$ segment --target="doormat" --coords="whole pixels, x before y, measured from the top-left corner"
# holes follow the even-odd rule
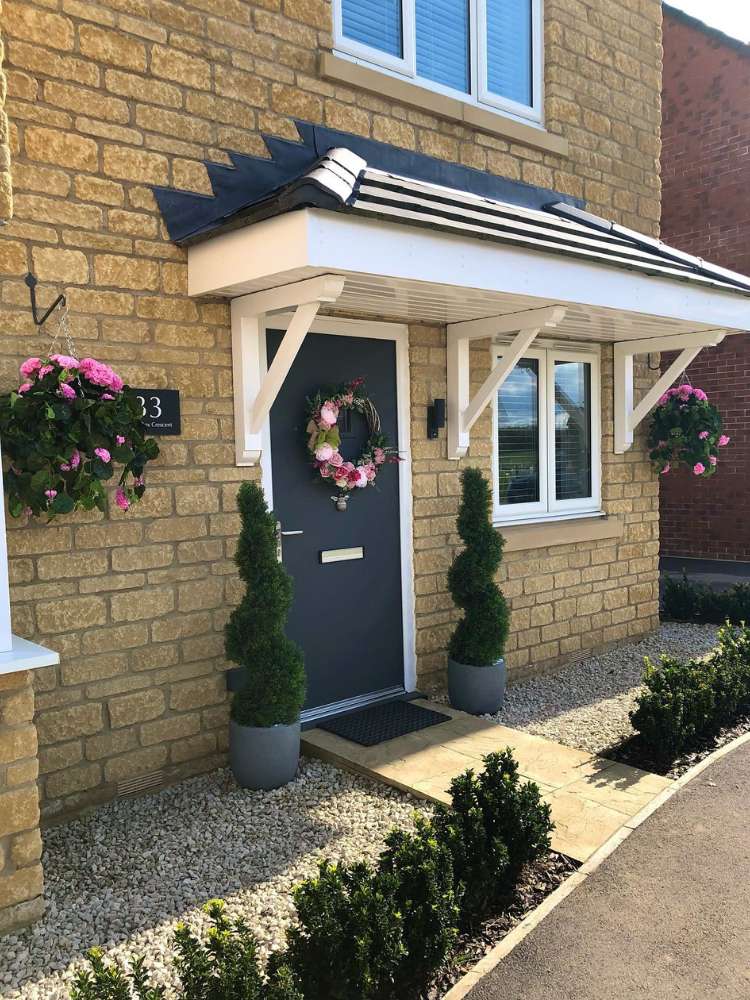
[[[319,728],[363,746],[371,746],[448,721],[452,717],[407,701],[396,701],[368,707],[354,713],[323,720],[317,723]]]

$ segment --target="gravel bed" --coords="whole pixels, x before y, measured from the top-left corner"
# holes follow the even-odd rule
[[[656,661],[662,652],[686,658],[703,655],[716,644],[716,626],[699,624],[664,622],[653,635],[612,649],[574,664],[553,675],[508,685],[504,709],[491,718],[503,725],[523,730],[575,747],[598,754],[634,733],[628,719],[640,686],[645,655]]]
[[[132,953],[144,954],[158,981],[173,985],[170,951],[171,933],[179,919],[198,929],[206,925],[200,906],[209,898],[225,898],[230,916],[243,916],[257,934],[263,956],[283,945],[284,931],[294,916],[291,887],[314,872],[321,857],[349,861],[376,857],[390,828],[412,826],[415,810],[429,812],[429,807],[395,790],[311,759],[303,759],[297,780],[274,792],[250,792],[239,789],[226,769],[187,781],[152,796],[113,802],[80,819],[44,832],[44,859],[47,912],[38,924],[22,933],[0,938],[0,998],[66,999],[74,968],[93,944],[103,947],[110,957],[128,958]]]

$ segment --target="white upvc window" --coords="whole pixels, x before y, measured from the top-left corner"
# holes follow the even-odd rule
[[[601,437],[599,352],[590,348],[555,347],[530,349],[514,368],[497,393],[494,403],[494,446],[493,451],[494,519],[500,524],[547,519],[599,512],[601,503]],[[492,350],[493,359],[502,357],[504,347],[495,345]]]
[[[543,38],[543,0],[334,0],[334,29],[335,49],[340,53],[396,76],[408,79],[450,97],[499,110],[525,120],[542,122]]]

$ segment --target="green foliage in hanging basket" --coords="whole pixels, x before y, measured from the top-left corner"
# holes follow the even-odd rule
[[[292,600],[293,588],[292,578],[277,559],[276,520],[267,507],[262,489],[256,482],[245,482],[239,489],[238,498],[241,526],[235,559],[241,578],[246,585],[246,593],[231,615],[225,631],[225,650],[228,659],[244,668],[244,686],[234,696],[231,712],[233,720],[241,725],[260,727],[294,723],[299,717],[304,700],[306,684],[303,656],[299,647],[283,633]]]
[[[3,478],[10,513],[14,517],[26,515],[53,517],[77,510],[107,509],[107,483],[116,476],[115,465],[121,465],[115,497],[118,508],[126,510],[145,493],[144,474],[146,463],[160,454],[156,440],[145,437],[140,403],[118,375],[103,363],[89,357],[80,361],[68,355],[53,354],[48,358],[29,358],[19,368],[24,380],[17,390],[0,396],[0,443],[8,463]]]
[[[696,477],[708,478],[717,471],[718,459],[718,449],[729,443],[730,438],[722,433],[722,419],[716,407],[709,402],[705,391],[687,384],[667,390],[652,413],[648,436],[648,445],[651,461],[659,473],[664,475],[682,465],[688,467]]]
[[[509,611],[503,595],[493,580],[501,562],[504,540],[491,524],[490,513],[491,498],[489,484],[479,469],[467,468],[461,474],[462,496],[457,522],[458,531],[466,547],[455,557],[448,574],[448,584],[454,603],[465,612],[449,642],[449,654],[456,662],[476,666],[490,666],[502,657],[509,628]]]

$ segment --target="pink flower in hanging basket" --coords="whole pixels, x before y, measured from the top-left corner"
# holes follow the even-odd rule
[[[729,436],[722,434],[718,440],[718,447],[724,447],[729,443],[731,439]]]
[[[19,386],[17,393],[19,394],[24,394],[30,390],[33,387],[31,382],[26,382]]]
[[[41,359],[36,357],[30,357],[20,365],[19,371],[24,378],[28,378],[38,371],[42,364]]]
[[[669,462],[667,462],[665,466],[662,469],[660,474],[665,475],[669,473],[670,471],[671,466]]]
[[[39,369],[38,376],[41,380],[43,378],[47,375],[54,372],[55,370],[54,366],[50,365],[44,365]]]
[[[111,455],[109,451],[105,448],[101,447],[94,448],[94,454],[105,464],[111,462]]]
[[[703,440],[707,439],[709,435],[708,431],[703,430],[705,431],[701,431],[698,435],[699,440]]]
[[[687,384],[679,385],[677,392],[681,400],[687,401],[693,393],[693,390],[691,386]]]
[[[716,456],[712,455],[709,458],[709,462],[711,466],[716,466],[718,460]]]
[[[76,393],[73,387],[67,383],[64,382],[60,384],[58,392],[64,399],[68,400],[72,400],[76,398]]]
[[[56,362],[61,367],[65,369],[74,369],[79,367],[79,363],[77,359],[73,357],[60,354],[50,354],[50,360]]]
[[[130,508],[130,502],[124,491],[121,487],[117,488],[115,496],[115,501],[117,505],[121,510],[126,511]]]
[[[693,393],[694,397],[700,401],[707,401],[708,397],[704,390],[698,388],[694,388]]]
[[[44,494],[50,502],[57,496],[57,491],[54,489],[45,490]]]
[[[704,465],[700,461],[693,466],[693,473],[696,477],[704,474],[706,470]]]
[[[124,444],[126,439],[124,436],[120,435],[116,435],[116,436],[115,440],[117,445],[119,446]]]

